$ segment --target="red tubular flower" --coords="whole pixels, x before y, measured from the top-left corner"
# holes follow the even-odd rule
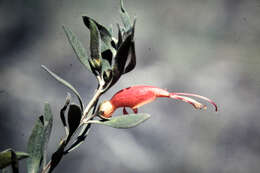
[[[207,101],[212,104],[215,108],[215,111],[219,110],[216,104],[216,103],[209,99],[203,96],[198,95],[189,93],[170,93],[167,91],[163,89],[157,87],[151,86],[144,86],[140,85],[142,86],[134,86],[123,89],[116,93],[109,101],[105,101],[100,105],[99,110],[99,116],[102,118],[107,119],[111,117],[114,111],[118,108],[123,107],[123,110],[124,114],[127,114],[126,107],[132,108],[131,109],[136,113],[138,112],[137,108],[142,106],[153,101],[158,97],[166,97],[174,99],[181,100],[190,104],[196,109],[206,109],[207,107],[199,102],[187,96],[196,97]]]

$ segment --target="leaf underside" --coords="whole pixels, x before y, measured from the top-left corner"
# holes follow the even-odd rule
[[[53,118],[51,111],[50,105],[47,103],[45,103],[44,110],[44,115],[40,116],[36,122],[36,123],[29,138],[27,147],[27,151],[30,156],[27,160],[27,164],[28,172],[31,173],[37,173],[40,168],[42,160],[43,162],[43,166],[45,165],[46,155],[47,146],[52,128]]]
[[[142,113],[138,113],[140,114],[132,114],[119,116],[111,118],[108,120],[103,120],[97,121],[99,120],[93,120],[89,122],[92,123],[103,125],[109,126],[115,128],[124,128],[122,129],[130,128],[134,127],[140,124],[151,117],[150,116],[149,114]]]

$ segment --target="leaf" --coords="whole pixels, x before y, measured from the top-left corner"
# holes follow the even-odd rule
[[[64,153],[65,154],[67,154],[77,148],[83,143],[89,132],[89,130],[91,126],[91,124],[84,124],[82,127],[82,129],[80,133],[77,138],[72,144]]]
[[[125,67],[127,60],[130,48],[132,41],[132,35],[129,35],[124,41],[119,48],[115,58],[115,61],[113,67],[113,79],[110,85],[110,87],[114,85],[119,79],[122,74],[124,73]]]
[[[109,25],[107,31],[109,32],[112,37],[113,33],[113,25],[111,23],[110,26]],[[100,30],[100,29],[99,28],[99,30]]]
[[[44,132],[43,143],[44,147],[43,156],[43,166],[45,166],[47,157],[47,148],[48,144],[52,129],[53,123],[53,116],[52,114],[50,105],[47,103],[45,103],[44,108]]]
[[[130,57],[130,59],[127,65],[126,66],[124,73],[127,73],[131,71],[135,68],[136,64],[136,58],[135,47],[135,43],[133,40],[131,43],[129,55]],[[132,39],[134,38],[134,34],[135,28],[136,19],[135,18],[134,22],[131,32]]]
[[[102,78],[103,78],[105,82],[109,82],[111,80],[112,74],[111,76],[112,71],[111,67],[108,61],[104,59],[102,61],[102,67],[101,72]]]
[[[70,93],[67,93],[67,95],[65,103],[63,107],[60,111],[60,116],[63,126],[64,126],[66,135],[68,136],[69,132],[67,125],[67,123],[65,117],[65,112],[67,109],[67,107],[70,103],[71,97]]]
[[[98,29],[95,23],[96,22],[93,22],[90,18],[89,22],[90,36],[90,44],[91,54],[91,58],[94,59],[99,60],[101,57],[101,51],[100,34]]]
[[[12,149],[8,149],[3,151],[0,153],[0,169],[2,169],[6,167],[12,163],[12,154],[11,154],[13,150]],[[16,155],[18,160],[21,160],[26,158],[29,157],[29,154],[28,154],[24,152],[15,152]]]
[[[88,135],[90,130],[91,124],[83,124],[81,128],[81,130],[76,140],[74,141],[73,142],[69,148],[63,153],[66,154],[67,154],[77,148],[83,143],[85,139]],[[97,100],[94,107],[92,107],[87,116],[88,117],[90,117],[94,112],[95,114],[96,106],[97,108],[98,99]]]
[[[68,142],[70,138],[76,130],[80,124],[81,119],[82,115],[82,112],[79,106],[75,104],[71,104],[73,105],[70,105],[68,112],[68,120],[69,130],[69,134],[67,139],[67,143]]]
[[[100,33],[102,41],[103,40],[110,40],[112,36],[110,32],[103,26],[97,22],[93,19],[87,16],[82,16],[84,24],[90,29],[91,25],[90,27],[90,21],[93,21],[97,27]]]
[[[53,118],[51,111],[50,105],[47,103],[45,103],[44,108],[44,115],[40,116],[36,122],[36,123],[29,138],[27,147],[27,151],[30,156],[27,161],[27,165],[28,171],[30,173],[37,173],[41,165],[42,160],[45,166],[47,147],[51,132],[52,128]]]
[[[117,24],[118,30],[118,36],[117,49],[121,46],[123,38],[123,35],[119,24]]]
[[[127,61],[128,56],[132,41],[132,35],[129,35],[124,41],[120,47],[119,48],[115,58],[115,64],[113,65],[117,66],[117,68],[121,74],[124,72],[125,65]]]
[[[98,69],[95,68],[95,61],[94,60],[90,58],[88,61],[89,61],[90,66],[93,73],[96,77],[100,74],[98,74]]]
[[[91,73],[92,71],[89,64],[88,57],[86,53],[86,51],[84,47],[83,48],[82,44],[77,37],[68,27],[64,26],[62,26],[65,33],[68,39],[68,40],[79,60]]]
[[[110,49],[103,51],[102,54],[102,59],[108,61],[109,64],[111,65],[112,64],[113,54]]]
[[[40,167],[41,160],[43,159],[44,143],[43,141],[44,137],[44,117],[42,116],[40,116],[36,122],[36,123],[29,138],[29,139],[27,147],[27,152],[28,152],[30,156],[27,160],[27,168],[29,173],[37,173]]]
[[[134,127],[140,124],[151,117],[150,116],[149,114],[143,114],[139,113],[141,114],[132,114],[119,116],[112,118],[111,118],[108,120],[95,120],[89,121],[89,123],[93,123],[103,125],[109,126],[115,128],[124,128],[122,129],[130,128]]]
[[[136,58],[135,47],[135,43],[133,42],[132,41],[130,49],[130,53],[129,57],[130,55],[130,60],[128,64],[126,65],[125,69],[124,74],[129,72],[131,71],[135,68],[136,64]]]
[[[50,165],[51,165],[48,173],[51,173],[57,165],[58,165],[62,158],[64,154],[64,150],[66,146],[66,142],[67,141],[63,140],[60,145],[56,152],[55,153],[54,152],[52,156]]]
[[[102,40],[101,49],[102,52],[106,50],[111,50],[114,55],[115,51],[115,46],[113,45],[113,41],[111,32],[103,26],[94,20],[87,16],[81,16],[83,17],[83,21],[86,26],[90,29],[90,21],[93,21],[96,25],[100,33],[101,39]]]
[[[121,2],[120,5],[120,10],[121,8],[120,13],[121,17],[124,27],[124,28],[126,32],[131,29],[131,22],[130,18],[128,14],[124,8],[123,4],[123,0],[119,1]]]
[[[71,90],[72,90],[77,97],[79,101],[81,109],[83,110],[83,105],[82,100],[78,91],[68,82],[57,75],[53,72],[43,65],[40,66],[54,78],[59,82],[64,85]]]

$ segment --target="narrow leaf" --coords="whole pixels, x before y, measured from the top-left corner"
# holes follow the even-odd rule
[[[47,72],[54,78],[59,82],[64,85],[71,90],[72,90],[77,97],[79,101],[81,109],[83,110],[83,105],[82,100],[78,91],[68,82],[57,75],[53,72],[43,65],[41,67]]]
[[[109,49],[108,49],[102,52],[102,59],[108,61],[109,64],[111,65],[112,64],[113,54],[111,50]]]
[[[102,40],[101,49],[102,52],[106,50],[111,50],[113,54],[115,50],[115,46],[113,45],[113,41],[111,31],[110,31],[100,24],[93,19],[87,16],[81,16],[83,17],[83,21],[86,26],[90,29],[90,21],[93,21],[96,25],[100,33],[101,39]]]
[[[70,138],[76,130],[78,127],[79,126],[82,115],[82,112],[79,106],[75,104],[71,104],[68,111],[68,119],[69,131],[69,135],[67,139],[68,141]]]
[[[123,35],[119,24],[117,24],[118,30],[118,36],[117,49],[121,46],[123,38]]]
[[[101,45],[100,40],[101,40],[99,31],[95,23],[96,22],[93,22],[90,18],[89,22],[90,36],[90,41],[91,57],[93,59],[100,59],[101,57]]]
[[[131,21],[129,16],[125,9],[124,10],[123,0],[119,1],[121,2],[121,5],[120,10],[121,8],[120,12],[122,21],[126,32],[130,29],[131,29]]]
[[[89,121],[89,123],[93,123],[103,125],[109,126],[115,128],[123,128],[123,129],[127,128],[131,128],[136,126],[140,124],[151,117],[150,116],[149,114],[143,114],[139,113],[141,114],[132,114],[119,116],[112,118],[111,118],[108,120],[95,120]]]
[[[11,159],[12,155],[11,152],[13,151],[12,149],[9,149],[5,150],[1,152],[0,153],[0,169],[2,169],[6,167],[12,163],[12,157]],[[15,152],[16,155],[18,160],[21,160],[26,158],[29,157],[29,154],[28,154],[24,152]]]
[[[57,165],[58,165],[62,158],[64,154],[64,150],[66,146],[66,142],[65,140],[61,142],[61,144],[55,153],[53,153],[51,160],[50,166],[51,165],[48,173],[51,173]]]
[[[90,130],[91,124],[83,124],[83,127],[82,125],[81,130],[76,140],[74,141],[73,142],[69,148],[63,153],[66,154],[67,154],[77,148],[83,143],[85,139],[88,135]],[[95,114],[96,106],[97,108],[98,99],[97,100],[94,107],[92,107],[87,116],[88,117],[90,117],[94,112]]]
[[[111,76],[112,71],[111,73],[112,70],[110,65],[108,61],[104,59],[102,61],[102,67],[101,71],[102,77],[103,78],[105,82],[109,82],[111,80],[112,74]]]
[[[97,73],[99,73],[98,69],[95,68],[95,61],[94,60],[90,58],[88,61],[89,61],[90,67],[93,73],[96,77],[100,74]]]
[[[43,159],[44,143],[43,144],[44,134],[44,117],[42,116],[40,116],[36,122],[36,123],[29,138],[27,149],[27,153],[28,152],[30,156],[27,160],[27,168],[29,173],[37,173],[40,167],[41,160]]]
[[[130,56],[130,59],[127,65],[126,65],[124,73],[127,73],[131,71],[135,68],[136,64],[136,57],[135,48],[135,44],[133,41],[131,44],[129,56]]]
[[[124,73],[125,67],[127,60],[129,52],[132,42],[132,35],[129,35],[124,41],[119,48],[115,58],[115,60],[113,68],[113,79],[109,87],[113,86],[119,79],[122,74]]]
[[[77,138],[72,144],[64,153],[65,154],[67,154],[77,148],[83,143],[89,132],[91,125],[92,124],[85,124],[82,126],[82,130]]]
[[[130,59],[127,65],[126,65],[124,73],[127,73],[131,71],[135,68],[136,64],[136,58],[135,47],[135,43],[133,40],[131,43],[129,54]],[[132,36],[132,40],[134,39],[134,35],[135,29],[136,20],[135,18],[133,26],[131,30],[131,34],[130,35]]]
[[[111,33],[108,31],[108,29],[97,22],[93,19],[87,16],[82,16],[84,24],[90,29],[91,25],[90,27],[90,21],[93,21],[97,27],[100,33],[102,41],[103,40],[110,40],[112,37]]]
[[[113,33],[113,25],[111,23],[110,26],[109,25],[107,31],[109,32],[112,37]]]
[[[40,116],[36,122],[36,123],[29,138],[27,149],[28,153],[29,153],[30,157],[27,161],[27,165],[28,171],[30,173],[37,173],[40,168],[42,160],[43,162],[42,166],[43,165],[45,165],[46,157],[47,147],[51,132],[52,128],[53,118],[51,111],[50,105],[47,103],[45,103],[44,108],[44,115]]]
[[[52,129],[53,123],[53,116],[52,114],[50,105],[47,103],[45,103],[44,108],[44,130],[43,143],[44,147],[43,154],[43,166],[45,166],[47,157],[47,148],[48,144]]]
[[[70,93],[67,93],[67,95],[65,103],[63,107],[60,111],[60,116],[63,126],[64,126],[66,135],[68,136],[69,132],[67,125],[66,119],[65,116],[65,111],[66,111],[68,106],[70,103],[71,97]]]
[[[115,58],[115,64],[117,67],[117,68],[121,74],[124,72],[125,64],[126,64],[129,52],[132,41],[132,37],[130,34],[124,41],[120,47],[119,48]]]
[[[68,40],[79,60],[91,73],[92,71],[89,64],[88,59],[88,57],[85,49],[82,45],[82,44],[77,37],[68,27],[64,26],[63,25],[63,29],[68,39]]]

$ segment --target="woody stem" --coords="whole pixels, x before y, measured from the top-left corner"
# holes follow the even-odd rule
[[[81,124],[83,123],[83,119],[85,123],[86,122],[90,120],[92,118],[93,118],[94,115],[87,117],[88,114],[91,109],[97,100],[101,95],[103,93],[103,89],[104,85],[105,84],[103,80],[98,76],[97,78],[99,82],[99,86],[96,92],[95,93],[95,94],[86,107],[83,113],[83,115],[81,120]]]

